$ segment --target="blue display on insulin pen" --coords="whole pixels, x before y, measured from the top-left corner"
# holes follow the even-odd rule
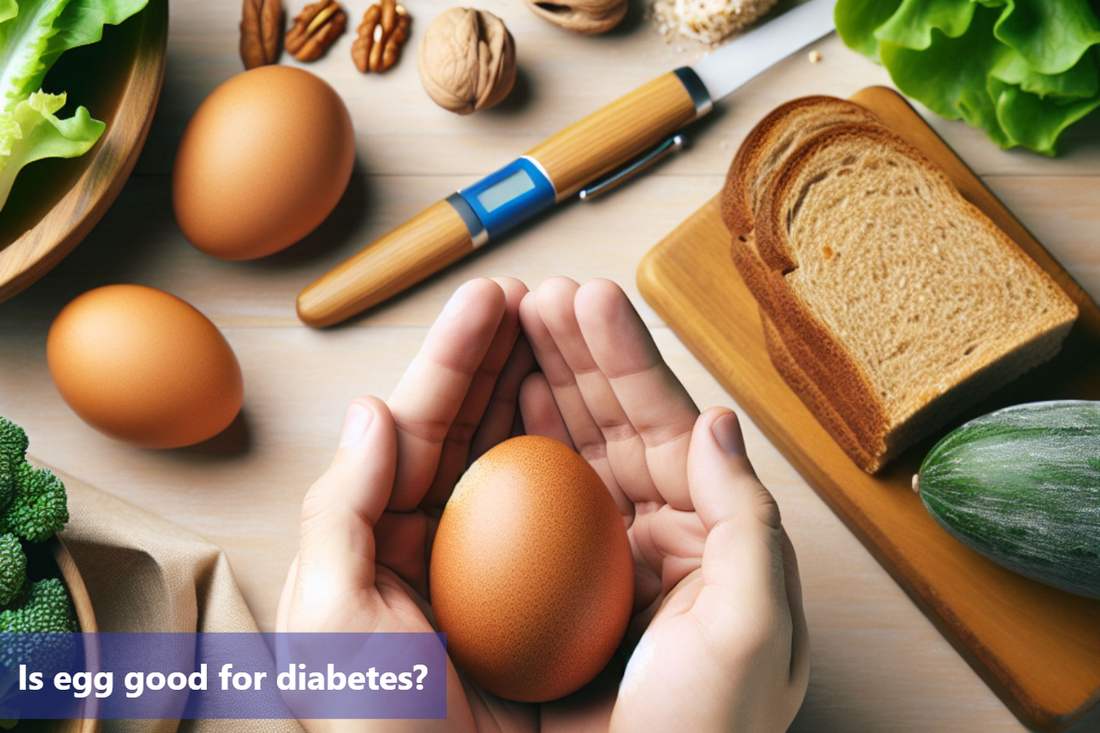
[[[491,239],[496,237],[554,204],[556,200],[556,192],[553,185],[539,166],[528,158],[520,158],[472,185],[458,192],[474,211]]]

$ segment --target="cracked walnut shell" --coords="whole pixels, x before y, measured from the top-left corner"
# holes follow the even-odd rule
[[[565,29],[587,35],[603,33],[617,26],[625,16],[628,8],[628,0],[531,0],[525,0],[528,7],[538,15]]]
[[[420,78],[427,93],[441,107],[462,115],[494,106],[508,96],[515,82],[516,66],[514,40],[501,19],[489,12],[468,8],[451,8],[437,17],[428,28],[420,45],[418,62]]]

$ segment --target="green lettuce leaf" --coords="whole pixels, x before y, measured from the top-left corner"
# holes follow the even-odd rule
[[[12,113],[0,113],[0,201],[6,200],[16,177],[23,167],[34,161],[52,157],[69,158],[81,156],[90,149],[104,132],[105,124],[92,118],[85,107],[79,107],[70,119],[59,119],[55,115],[66,103],[66,94],[52,95],[40,91],[32,94],[25,100],[16,105]]]
[[[82,106],[68,119],[60,119],[55,115],[65,103],[65,95],[42,94],[41,86],[46,74],[64,51],[101,40],[104,25],[119,23],[142,9],[148,0],[0,0],[0,209],[2,209],[17,174],[28,163],[47,157],[75,157],[87,152],[103,133],[105,126],[92,118]]]
[[[898,89],[943,116],[983,128],[1000,147],[1022,146],[1052,156],[1061,131],[1100,106],[1100,2],[1085,0],[890,0],[880,3],[869,0],[838,0],[836,11],[837,29],[847,46],[884,64]]]

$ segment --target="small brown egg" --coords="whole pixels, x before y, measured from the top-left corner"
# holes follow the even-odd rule
[[[134,285],[113,285],[92,290],[71,301],[59,314],[50,329],[47,344],[47,357],[50,373],[64,400],[84,422],[114,438],[148,448],[174,448],[195,444],[217,435],[235,419],[243,403],[242,371],[231,348],[217,328],[203,314],[179,298],[152,288]]]
[[[177,222],[188,240],[202,252],[227,260],[249,260],[277,252],[304,238],[332,212],[349,183],[355,156],[355,137],[348,110],[336,91],[319,77],[300,69],[269,64],[241,73],[216,88],[199,107],[183,134],[173,168],[172,195]]]
[[[587,684],[606,666],[622,639],[631,615],[634,586],[634,563],[623,519],[597,472],[575,452],[555,439],[523,435],[500,444],[482,455],[464,474],[444,509],[433,545],[430,569],[431,603],[440,631],[447,633],[448,653],[461,671],[491,693],[517,701],[538,702],[559,698]]]

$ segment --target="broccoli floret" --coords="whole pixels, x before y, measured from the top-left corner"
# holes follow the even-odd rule
[[[4,454],[12,457],[15,463],[20,464],[24,462],[29,443],[25,432],[20,426],[0,416],[0,454]]]
[[[25,457],[28,446],[28,440],[24,431],[19,426],[0,416],[0,509],[6,507],[11,500],[19,467],[25,463]]]
[[[4,645],[0,649],[0,664],[11,670],[23,664],[43,670],[63,670],[71,664],[77,651],[75,637],[67,635],[78,631],[78,623],[67,590],[61,581],[54,577],[28,584],[12,606],[0,612],[0,633],[28,634],[4,637]]]
[[[21,428],[5,418],[0,417],[0,533],[11,533],[31,542],[44,542],[63,528],[68,519],[66,492],[63,483],[47,469],[37,469],[26,462],[27,436]]]
[[[10,503],[14,489],[16,474],[17,462],[0,447],[0,511]]]
[[[26,578],[27,559],[21,543],[18,538],[11,534],[0,535],[0,605],[6,606],[14,600],[22,589]]]
[[[76,632],[78,627],[76,619],[68,593],[62,582],[56,578],[47,578],[30,584],[19,596],[13,605],[0,612],[0,633],[35,633]]]
[[[0,531],[12,533],[31,542],[43,542],[61,530],[68,521],[67,496],[63,483],[48,469],[38,469],[25,462],[17,472],[12,500],[0,519]]]
[[[68,519],[66,492],[62,482],[48,470],[35,468],[26,462],[27,437],[23,430],[0,416],[0,607],[0,634],[18,632],[6,637],[0,648],[0,664],[11,670],[21,663],[45,669],[64,669],[77,653],[77,645],[70,633],[79,629],[68,592],[60,580],[51,578],[29,583],[27,577],[27,558],[20,538],[32,542],[44,542],[63,528]],[[0,704],[6,694],[12,680],[5,678],[0,681]],[[0,721],[0,728],[10,727],[11,720]]]

